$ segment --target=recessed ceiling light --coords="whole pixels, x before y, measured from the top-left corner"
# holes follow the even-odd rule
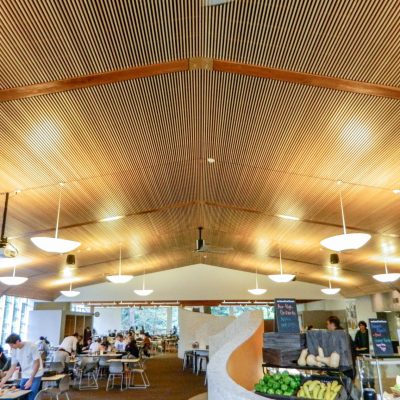
[[[400,189],[393,189],[392,192],[397,195],[400,194]]]
[[[211,164],[215,163],[215,159],[213,158],[207,158],[207,162],[210,164]]]
[[[108,217],[101,219],[100,218],[100,222],[108,222],[118,220],[123,218],[125,216],[121,216],[121,215],[119,216],[114,216]]]
[[[298,221],[301,219],[299,218],[294,216],[286,215],[277,214],[276,216],[283,219],[290,220]]]

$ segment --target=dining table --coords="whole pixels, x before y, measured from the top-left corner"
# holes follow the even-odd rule
[[[32,391],[29,390],[23,390],[19,389],[13,390],[7,390],[7,389],[0,395],[0,399],[3,400],[23,399],[26,396]]]
[[[202,357],[208,357],[209,355],[209,350],[207,349],[192,349],[194,357],[193,366],[193,373],[197,373],[198,367],[199,358]]]

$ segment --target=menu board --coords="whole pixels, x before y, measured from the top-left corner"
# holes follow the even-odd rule
[[[372,339],[373,346],[375,355],[392,355],[394,353],[389,331],[388,323],[386,320],[376,319],[369,319],[370,330]]]
[[[275,331],[281,333],[300,333],[299,321],[298,318],[297,307],[295,299],[275,299]]]

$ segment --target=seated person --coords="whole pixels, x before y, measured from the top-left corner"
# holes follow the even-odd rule
[[[111,345],[109,341],[108,342],[108,337],[103,337],[101,342],[101,346],[102,346],[104,351],[108,351],[108,350]]]
[[[93,341],[92,342],[92,338],[88,338],[87,341],[87,346],[82,347],[81,352],[88,352],[91,345]]]
[[[78,340],[76,348],[77,349],[76,352],[77,354],[81,354],[83,350],[83,338],[80,334],[78,337]]]
[[[115,351],[118,352],[124,352],[125,350],[126,344],[125,346],[124,340],[122,334],[118,334],[116,337],[115,344],[114,342]]]
[[[101,346],[101,340],[102,339],[98,338],[90,345],[89,350],[90,353],[95,353],[100,352]]]
[[[132,339],[130,343],[126,346],[125,351],[130,355],[136,358],[139,358],[139,349],[136,343],[136,340],[134,339]]]
[[[6,371],[10,368],[11,364],[11,359],[6,357],[3,349],[1,345],[0,347],[0,377],[2,377],[5,375],[5,371]]]

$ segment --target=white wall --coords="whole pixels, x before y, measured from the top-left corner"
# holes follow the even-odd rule
[[[373,309],[373,305],[371,296],[363,296],[355,299],[356,301],[357,316],[359,321],[362,320],[366,321],[368,324],[368,319],[371,318],[376,318],[377,314],[376,313]]]
[[[27,328],[28,336],[28,340],[35,342],[39,339],[40,336],[45,336],[50,341],[51,345],[56,345],[60,344],[61,334],[62,315],[63,311],[61,310],[33,310],[29,312],[28,330]]]
[[[228,325],[235,320],[235,317],[231,317],[217,316],[190,311],[180,308],[178,316],[179,320],[180,337],[179,344],[178,357],[183,358],[185,350],[191,350],[193,342],[199,342],[199,349],[204,349],[209,343],[209,338],[223,330]]]
[[[99,312],[101,316],[97,317],[93,316],[93,326],[96,331],[98,335],[107,334],[109,330],[114,330],[121,331],[121,308],[95,308],[93,312]]]
[[[282,285],[275,284],[266,275],[259,275],[259,285],[269,290],[265,296],[255,296],[248,293],[248,289],[255,287],[255,274],[226,268],[202,264],[188,266],[149,274],[146,275],[146,286],[154,290],[153,294],[145,298],[136,295],[133,291],[141,286],[141,276],[135,277],[131,282],[121,285],[117,285],[110,283],[104,283],[77,288],[82,293],[73,299],[74,302],[85,301],[121,301],[166,300],[170,301],[183,300],[245,300],[249,299],[254,300],[273,299],[277,297],[289,297],[299,299],[342,299],[341,295],[329,296],[322,294],[320,290],[324,286],[297,281]],[[61,296],[55,301],[71,301],[71,299]]]

